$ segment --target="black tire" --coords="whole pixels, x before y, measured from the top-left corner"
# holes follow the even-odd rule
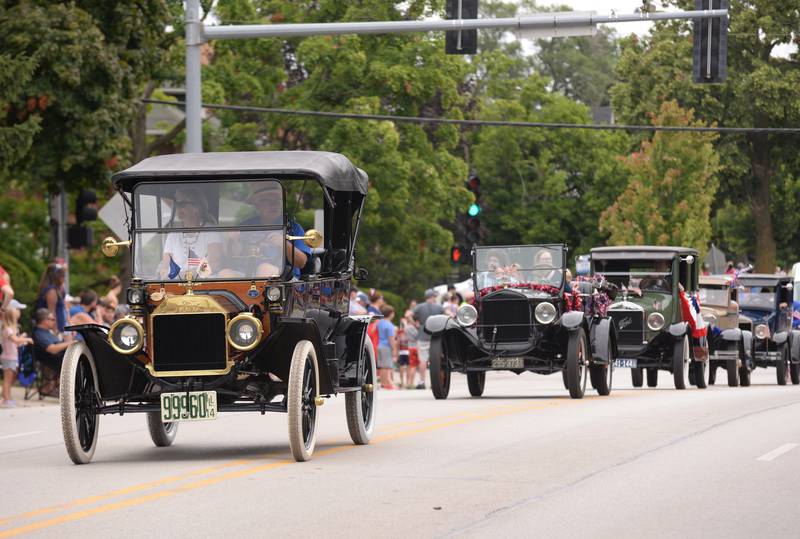
[[[737,364],[739,362],[736,360],[728,360],[726,363],[728,382],[728,387],[738,387],[740,383],[740,370]],[[739,351],[739,358],[743,366],[746,363],[742,357],[741,350],[737,343],[737,351]]]
[[[443,352],[442,340],[440,336],[432,336],[430,341],[429,360],[429,365],[431,381],[431,389],[434,397],[438,400],[442,400],[448,397],[450,386],[451,373]]]
[[[75,341],[67,349],[64,355],[60,380],[60,411],[63,437],[69,457],[76,464],[85,464],[91,461],[96,448],[99,428],[99,415],[97,411],[101,403],[97,383],[97,373],[92,353],[83,341]]]
[[[684,336],[681,340],[676,340],[674,344],[673,353],[673,365],[672,365],[675,388],[678,390],[685,390],[688,376],[690,363],[689,358],[689,343],[688,336]]]
[[[638,388],[642,387],[644,383],[644,374],[642,368],[632,368],[631,371],[632,383],[633,387]]]
[[[301,340],[295,346],[291,361],[287,392],[288,435],[290,448],[294,459],[299,462],[310,460],[314,452],[317,431],[316,424],[318,416],[317,412],[316,399],[318,395],[318,377],[316,352],[312,343],[307,340]]]
[[[481,397],[484,391],[485,385],[486,372],[482,371],[483,372],[467,372],[467,378],[469,391],[471,396],[476,397]]]
[[[706,371],[707,361],[702,361],[700,362],[692,362],[692,367],[695,373],[694,378],[694,385],[699,389],[703,389],[707,388],[707,384]]]
[[[166,447],[171,446],[175,439],[179,424],[178,422],[170,422],[166,423],[162,422],[161,416],[161,412],[146,412],[148,429],[151,439],[156,447]]]
[[[569,386],[567,378],[567,373],[565,368],[561,372],[563,384],[565,390],[569,390]]]
[[[776,364],[776,372],[777,384],[782,386],[787,384],[789,372],[788,363],[788,349],[785,345],[779,346],[780,357]]]
[[[588,373],[588,360],[589,348],[587,339],[583,328],[579,328],[569,336],[565,365],[568,387],[571,398],[576,399],[580,399],[584,397]]]
[[[792,363],[790,366],[790,378],[793,385],[797,385],[800,384],[800,364]]]
[[[591,365],[589,372],[591,381],[593,388],[597,390],[598,395],[603,396],[607,396],[611,393],[613,374],[613,363],[608,363],[606,364],[599,364]]]
[[[647,378],[647,383],[648,387],[652,387],[653,388],[657,387],[658,383],[658,368],[648,368],[646,376]]]
[[[715,385],[716,378],[717,364],[713,360],[709,362],[708,385],[711,386]]]
[[[357,445],[367,445],[374,434],[377,400],[374,395],[378,384],[377,379],[376,361],[372,343],[369,339],[365,339],[363,352],[364,358],[364,376],[361,390],[345,393],[345,404],[347,425],[352,441]]]

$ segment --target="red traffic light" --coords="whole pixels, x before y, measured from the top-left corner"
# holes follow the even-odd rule
[[[462,257],[462,249],[459,247],[453,247],[451,250],[451,262],[453,263],[459,263]]]

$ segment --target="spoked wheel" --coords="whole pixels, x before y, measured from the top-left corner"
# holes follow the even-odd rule
[[[632,383],[633,387],[638,388],[643,386],[644,381],[644,377],[643,368],[632,368],[631,371]]]
[[[311,342],[307,340],[302,340],[296,344],[291,362],[287,392],[288,432],[291,451],[296,461],[308,461],[312,457],[316,441],[316,433],[317,411],[316,401],[318,385],[317,359],[315,350]]]
[[[376,408],[375,389],[377,385],[376,372],[376,361],[372,343],[367,339],[362,353],[363,357],[363,375],[361,391],[345,393],[345,404],[348,429],[353,442],[358,445],[365,445],[369,443],[374,432]]]
[[[90,462],[95,451],[98,435],[99,417],[98,410],[101,404],[97,384],[97,374],[92,354],[84,342],[76,341],[69,346],[64,356],[60,382],[60,405],[62,430],[68,455],[75,464],[85,464]]]
[[[567,379],[568,387],[571,398],[576,399],[581,399],[584,395],[586,386],[588,371],[587,365],[588,361],[588,345],[585,332],[582,328],[578,328],[569,338],[565,368],[567,373]]]
[[[437,336],[432,336],[430,341],[429,360],[432,392],[436,400],[446,399],[449,393],[451,373],[447,362],[444,356],[441,337]]]
[[[174,441],[177,433],[179,422],[162,422],[160,412],[147,412],[147,423],[150,436],[155,446],[160,447],[169,447]]]
[[[675,388],[679,390],[686,390],[687,379],[689,372],[690,363],[689,344],[688,336],[684,336],[682,340],[675,342],[673,354],[673,373]]]
[[[653,388],[657,387],[658,383],[658,368],[648,368],[646,376],[647,376],[647,383],[648,387],[652,387]]]
[[[776,373],[778,385],[786,385],[788,380],[789,370],[789,354],[788,347],[782,344],[779,348],[780,356],[776,364]]]
[[[485,385],[486,372],[485,371],[481,372],[467,372],[467,378],[469,391],[471,396],[476,397],[481,397],[484,391]]]

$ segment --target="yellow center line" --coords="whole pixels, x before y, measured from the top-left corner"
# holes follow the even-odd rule
[[[293,460],[285,459],[222,474],[172,488],[75,512],[6,530],[0,532],[0,539],[11,537],[70,522],[95,515],[139,505],[152,501],[220,483],[226,481],[280,468],[293,464]],[[562,406],[568,404],[576,404],[580,401],[568,400],[559,400],[520,405],[505,405],[496,407],[491,411],[473,411],[408,423],[412,425],[424,425],[416,428],[375,437],[371,443],[376,444],[418,435],[454,426],[472,423],[498,417]],[[103,495],[91,496],[60,505],[32,511],[21,515],[4,519],[0,524],[24,518],[28,518],[92,503],[110,498],[144,490],[187,479],[194,476],[212,473],[226,468],[251,464],[254,460],[236,460],[222,465],[205,468],[186,474],[174,476],[113,491]],[[355,449],[359,446],[347,444],[317,451],[314,456],[322,456]]]

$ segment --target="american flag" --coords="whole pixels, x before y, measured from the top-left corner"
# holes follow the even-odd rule
[[[193,267],[197,268],[200,267],[204,260],[198,256],[191,247],[188,252],[188,256],[187,265],[189,268]]]

